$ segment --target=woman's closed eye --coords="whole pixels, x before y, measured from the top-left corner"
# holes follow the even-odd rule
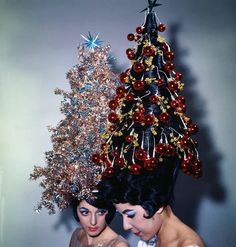
[[[126,214],[128,218],[134,218],[136,214],[137,213],[133,210],[129,210],[131,211],[126,211],[125,214]]]

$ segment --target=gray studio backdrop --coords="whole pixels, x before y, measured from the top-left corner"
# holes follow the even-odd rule
[[[117,60],[117,72],[130,66],[124,51],[131,46],[126,38],[127,34],[134,31],[136,27],[142,24],[145,15],[138,12],[147,5],[145,0],[25,0],[0,0],[0,103],[1,109],[0,136],[1,153],[0,160],[0,247],[31,247],[68,246],[71,233],[76,226],[70,210],[49,217],[44,210],[39,216],[32,210],[41,195],[37,183],[27,181],[34,165],[44,164],[44,152],[51,148],[50,135],[47,130],[46,125],[55,125],[62,117],[59,111],[61,97],[54,95],[53,90],[57,87],[68,89],[68,84],[65,75],[69,68],[77,63],[77,44],[82,41],[80,34],[86,35],[89,31],[93,34],[99,33],[104,45],[111,44],[113,53]],[[200,152],[204,165],[205,176],[199,181],[180,175],[176,192],[175,211],[185,222],[197,230],[205,240],[208,247],[234,247],[236,242],[235,231],[236,224],[235,215],[236,196],[235,189],[235,161],[236,157],[235,146],[235,61],[235,45],[236,41],[235,28],[235,1],[231,0],[220,1],[162,0],[163,6],[157,10],[159,18],[168,26],[165,36],[175,52],[175,65],[183,73],[186,90],[187,103],[192,105],[190,115],[199,124],[201,131],[198,137],[200,144]],[[121,217],[118,216],[112,226],[121,231]],[[132,236],[122,232],[130,240],[131,246],[135,246],[137,240]]]

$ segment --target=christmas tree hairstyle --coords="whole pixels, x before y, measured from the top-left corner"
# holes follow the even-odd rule
[[[40,185],[43,189],[41,199],[35,211],[40,211],[42,207],[47,208],[50,214],[55,213],[55,204],[60,209],[67,208],[73,200],[90,199],[94,197],[94,192],[99,181],[101,171],[101,167],[93,164],[90,159],[91,152],[96,152],[100,146],[100,142],[99,135],[105,130],[106,120],[109,109],[106,102],[113,96],[118,81],[116,76],[112,71],[109,63],[111,46],[100,47],[101,42],[98,38],[98,36],[94,37],[90,34],[86,37],[82,36],[86,42],[78,47],[79,57],[79,64],[75,65],[67,74],[71,90],[67,92],[61,89],[56,89],[54,94],[62,95],[64,99],[61,103],[61,112],[66,116],[54,127],[49,127],[49,131],[52,132],[51,138],[52,146],[52,150],[45,152],[47,167],[35,166],[30,178],[34,180],[42,178]]]
[[[116,88],[116,94],[109,104],[111,111],[108,116],[109,124],[106,131],[103,135],[104,142],[101,146],[100,152],[93,154],[91,158],[93,162],[103,167],[102,180],[115,175],[117,171],[125,170],[129,173],[136,175],[156,169],[175,158],[179,161],[179,167],[183,172],[196,178],[200,178],[202,174],[201,167],[201,163],[196,146],[196,142],[190,137],[198,132],[198,127],[190,118],[185,115],[186,109],[185,98],[179,94],[183,91],[184,87],[181,73],[175,71],[173,61],[174,55],[164,38],[159,35],[159,32],[164,32],[166,28],[164,24],[160,22],[152,8],[161,5],[153,1],[149,1],[149,7],[140,12],[147,11],[146,17],[143,25],[136,28],[136,34],[130,33],[127,37],[129,41],[134,41],[138,44],[136,48],[130,48],[126,50],[127,57],[132,63],[131,67],[121,74],[119,78],[122,85]]]

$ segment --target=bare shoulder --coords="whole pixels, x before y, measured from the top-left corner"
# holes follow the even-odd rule
[[[189,240],[191,239],[189,239],[182,242],[181,247],[205,247],[204,243],[203,242],[200,238],[196,238],[196,239]]]
[[[113,245],[111,246],[114,247],[129,247],[129,246],[128,242],[118,242]]]

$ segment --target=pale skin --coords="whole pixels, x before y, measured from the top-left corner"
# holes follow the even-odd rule
[[[105,218],[108,213],[109,212],[105,209],[100,209],[93,206],[84,200],[82,200],[77,207],[77,214],[79,218],[82,229],[80,236],[80,240],[83,244],[90,245],[96,245],[101,244],[105,242],[110,241],[118,236],[118,234],[111,229],[107,224]],[[121,242],[116,244],[110,247],[128,247],[128,244],[124,243],[125,242]]]
[[[132,205],[128,203],[120,203],[115,205],[118,211],[122,214],[123,218],[123,226],[124,230],[129,230],[131,231],[140,238],[145,241],[150,240],[154,235],[158,235],[158,241],[156,247],[205,247],[204,243],[198,234],[185,224],[176,217],[170,207],[170,206],[160,208],[151,218],[144,218],[149,214],[139,205]]]

